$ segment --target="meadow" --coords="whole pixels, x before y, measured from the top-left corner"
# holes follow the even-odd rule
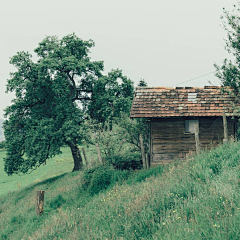
[[[203,152],[197,156],[190,157],[184,162],[170,165],[164,168],[160,166],[146,170],[141,170],[134,172],[115,170],[110,166],[99,166],[92,169],[78,172],[62,174],[0,196],[0,239],[7,239],[190,239],[240,239],[240,156],[240,143],[225,144],[208,152]],[[36,216],[35,209],[36,190],[45,189],[45,212],[41,217]],[[55,164],[56,169],[60,164]]]
[[[8,176],[4,170],[4,163],[3,159],[5,155],[5,151],[0,149],[0,196],[14,191],[20,190],[32,184],[36,184],[45,180],[51,178],[67,173],[71,172],[73,168],[73,162],[71,153],[70,148],[66,147],[61,148],[62,154],[59,155],[51,159],[47,160],[47,164],[41,166],[35,170],[28,174],[24,174]],[[89,159],[97,156],[95,148],[88,148],[86,152]]]

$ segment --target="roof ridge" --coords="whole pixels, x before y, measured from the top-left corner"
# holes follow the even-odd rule
[[[165,90],[170,89],[178,89],[176,90],[184,89],[182,90],[189,89],[219,89],[223,87],[221,86],[212,86],[196,87],[187,87],[189,86],[181,87],[158,87],[142,86],[138,86],[135,88],[140,90],[149,89],[167,89]],[[226,88],[228,87],[224,87],[222,88]]]

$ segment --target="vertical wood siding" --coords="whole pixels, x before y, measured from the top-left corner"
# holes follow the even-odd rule
[[[152,165],[159,164],[163,164],[168,163],[175,159],[183,159],[188,152],[196,150],[195,138],[194,133],[185,133],[185,120],[189,120],[191,118],[160,118],[158,119],[153,119],[151,125],[151,148],[150,152],[152,153],[151,160]],[[217,145],[223,141],[223,122],[222,117],[199,117],[199,126],[199,132],[200,142],[201,148],[210,148]],[[235,130],[234,126],[235,120],[228,118],[228,125],[229,137],[234,138]]]

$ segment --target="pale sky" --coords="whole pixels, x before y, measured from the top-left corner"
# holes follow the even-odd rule
[[[111,0],[91,0],[93,1],[73,0],[64,1],[48,0],[37,1],[31,0],[10,0],[1,2],[0,13],[0,28],[1,32],[0,43],[0,119],[3,118],[3,109],[10,105],[13,94],[4,94],[9,73],[15,70],[9,63],[9,59],[19,51],[28,51],[32,54],[38,43],[47,35],[56,35],[60,38],[74,32],[84,40],[94,39],[95,46],[91,51],[92,60],[103,60],[105,64],[105,72],[118,68],[123,70],[123,74],[132,80],[137,84],[142,77],[150,86],[200,86],[209,85],[208,80],[214,85],[220,85],[219,80],[212,74],[178,85],[180,83],[214,71],[213,63],[221,64],[224,58],[228,56],[224,48],[224,39],[227,33],[222,29],[220,17],[223,12],[223,7],[232,10],[232,5],[237,3],[236,0],[168,0],[123,0],[119,1]]]

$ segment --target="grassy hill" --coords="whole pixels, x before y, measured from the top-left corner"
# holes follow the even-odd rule
[[[115,170],[108,166],[96,168],[92,170],[65,174],[36,183],[18,191],[5,194],[0,197],[0,238],[5,239],[192,239],[240,239],[240,160],[240,143],[230,143],[209,152],[204,152],[196,157],[178,165],[172,165],[164,169],[160,166],[152,169],[135,172],[122,172]],[[35,213],[35,199],[37,190],[45,190],[45,213],[39,218]],[[106,188],[99,192],[99,187]]]

